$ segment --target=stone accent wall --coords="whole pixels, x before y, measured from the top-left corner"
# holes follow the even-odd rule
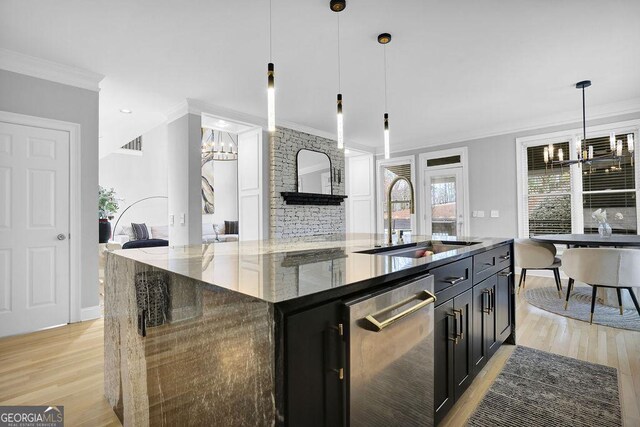
[[[345,202],[338,206],[292,205],[287,205],[282,197],[281,192],[297,192],[296,159],[299,150],[305,148],[326,153],[330,157],[332,169],[338,168],[341,175],[341,183],[332,182],[333,194],[340,195],[345,195],[345,185],[344,180],[345,170],[344,151],[338,149],[336,141],[286,128],[278,128],[270,138],[270,238],[275,239],[338,234],[344,233],[346,228]]]

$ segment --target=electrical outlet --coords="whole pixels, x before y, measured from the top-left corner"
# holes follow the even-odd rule
[[[476,213],[478,213],[477,217],[482,218],[486,217],[485,216],[485,212],[484,210],[480,210]]]
[[[498,218],[499,216],[499,211],[497,210],[491,210],[491,213],[490,214],[492,218]]]
[[[181,213],[180,218],[180,224],[183,225],[186,223],[186,215],[185,213]]]
[[[472,211],[472,217],[476,218],[477,216],[478,218],[478,211]]]

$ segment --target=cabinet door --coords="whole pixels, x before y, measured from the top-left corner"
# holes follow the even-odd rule
[[[511,321],[512,315],[512,310],[513,274],[509,268],[498,273],[497,280],[496,299],[495,303],[496,329],[498,335],[498,339],[500,343],[504,342],[507,337],[511,334],[511,329],[512,325]]]
[[[434,397],[435,419],[436,424],[442,419],[453,405],[455,400],[454,391],[453,363],[454,357],[454,335],[453,308],[454,304],[452,299],[435,308],[434,313],[434,383]]]
[[[462,394],[469,386],[474,376],[473,374],[474,370],[472,350],[473,322],[472,323],[473,308],[473,294],[471,289],[454,298],[454,312],[457,319],[457,325],[460,329],[456,331],[458,338],[454,345],[454,389],[455,401],[457,401]]]
[[[343,350],[343,338],[340,334],[338,326],[341,321],[341,303],[331,303],[313,309],[289,316],[285,322],[286,380],[286,424],[292,426],[345,426],[344,389],[344,375],[340,376],[340,368],[344,367]]]
[[[498,349],[501,343],[499,340],[499,336],[497,330],[496,316],[497,316],[496,308],[497,288],[497,274],[484,281],[487,282],[486,287],[490,291],[489,295],[490,305],[490,312],[487,316],[485,332],[486,345],[488,350],[487,354],[490,359]]]
[[[495,332],[494,311],[492,311],[492,294],[495,290],[496,276],[491,277],[473,287],[473,317],[472,340],[472,350],[474,370],[474,375],[478,373],[484,366],[497,347],[495,340]]]

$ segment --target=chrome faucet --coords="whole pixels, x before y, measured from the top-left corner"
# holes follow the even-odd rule
[[[392,213],[391,208],[392,204],[391,195],[393,189],[396,183],[402,180],[406,181],[409,186],[410,190],[410,214],[415,214],[414,190],[413,186],[409,179],[402,176],[397,176],[391,183],[388,190],[387,197],[387,202],[388,238],[387,242],[390,246],[392,243]]]

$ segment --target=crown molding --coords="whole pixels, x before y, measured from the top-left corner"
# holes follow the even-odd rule
[[[523,122],[515,126],[506,126],[470,132],[465,132],[438,137],[427,137],[434,143],[425,143],[424,140],[404,142],[395,146],[391,153],[397,154],[409,151],[418,150],[422,148],[447,145],[512,134],[520,134],[535,131],[543,131],[548,128],[563,126],[571,126],[582,122],[582,116],[574,111],[557,114],[526,123]],[[604,119],[611,119],[628,114],[640,113],[640,97],[620,102],[591,107],[593,112],[588,114],[587,124]],[[375,154],[379,155],[383,152],[382,148],[376,147]]]
[[[31,56],[6,49],[0,47],[0,68],[12,72],[59,83],[80,88],[98,92],[99,90],[99,83],[103,80],[105,76],[91,71]]]
[[[166,114],[167,118],[167,122],[171,122],[187,114],[206,115],[249,126],[267,128],[267,118],[252,115],[223,107],[195,99],[188,98],[168,110]],[[336,135],[332,133],[323,131],[315,128],[284,120],[277,120],[276,125],[282,127],[337,141]],[[346,140],[344,146],[369,153],[374,153],[373,148],[368,146],[356,143],[352,141]]]

